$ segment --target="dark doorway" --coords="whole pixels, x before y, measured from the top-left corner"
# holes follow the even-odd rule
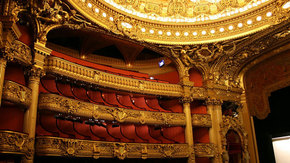
[[[281,89],[271,93],[271,96],[269,97],[269,101],[271,113],[265,119],[261,120],[254,118],[255,129],[258,149],[259,155],[259,159],[261,163],[273,163],[275,162],[274,151],[273,152],[272,138],[290,135],[290,110],[289,106],[290,98],[290,87],[286,87],[286,88]]]

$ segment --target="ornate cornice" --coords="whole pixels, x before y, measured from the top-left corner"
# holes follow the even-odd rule
[[[30,106],[32,100],[31,97],[31,89],[28,88],[15,82],[6,80],[3,85],[3,93],[2,98],[7,101],[21,105],[22,105],[27,108]]]
[[[50,56],[46,59],[46,63],[44,67],[46,72],[53,73],[69,77],[75,79],[90,83],[96,84],[101,86],[108,87],[115,89],[139,93],[150,94],[162,95],[166,96],[181,97],[183,92],[183,90],[181,86],[177,84],[171,84],[161,83],[135,79],[111,74],[100,71],[90,68],[85,67],[59,58]]]
[[[131,158],[140,158],[144,159],[151,158],[184,158],[189,157],[189,152],[190,150],[188,144],[166,144],[132,143],[106,142],[100,141],[94,141],[73,139],[50,137],[41,137],[36,137],[36,154],[40,156],[59,156],[82,157],[91,157],[96,159],[101,158],[112,158],[116,157],[120,159]],[[196,147],[194,147],[195,152],[199,154],[196,156],[207,157],[213,157],[215,151],[211,144],[196,144]]]
[[[41,94],[39,98],[39,104],[38,108],[41,110],[47,110],[64,113],[83,117],[108,120],[115,120],[119,122],[137,123],[146,124],[159,125],[184,126],[186,122],[185,121],[185,115],[182,113],[170,113],[158,112],[142,111],[112,107],[100,105],[96,105],[91,103],[83,102],[71,99],[57,95],[51,94]]]
[[[29,139],[27,134],[11,131],[0,130],[0,153],[19,154],[25,155],[28,158],[30,158],[33,150],[33,139]]]
[[[211,98],[207,98],[205,102],[207,106],[208,105],[222,105],[223,101],[219,99]]]
[[[28,67],[25,71],[25,74],[30,77],[30,81],[31,80],[39,81],[41,77],[42,77],[46,74],[44,70],[41,68],[37,66],[30,66],[32,67]]]

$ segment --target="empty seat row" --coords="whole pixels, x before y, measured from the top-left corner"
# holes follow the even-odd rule
[[[168,107],[166,109],[159,104],[159,100],[155,97],[146,97],[143,95],[138,95],[134,96],[127,94],[122,94],[114,92],[97,90],[93,90],[87,89],[73,85],[69,83],[60,82],[53,79],[42,79],[41,81],[40,92],[47,93],[52,93],[61,95],[67,97],[72,98],[83,101],[97,104],[102,105],[117,107],[128,109],[142,110],[146,111],[169,112],[182,112],[182,108],[178,107],[179,104],[175,102],[175,106],[164,104]]]
[[[120,124],[109,122],[102,121],[95,124],[89,124],[85,122],[74,121],[60,118],[56,118],[53,113],[39,113],[37,127],[37,135],[40,136],[46,135],[47,136],[51,136],[68,138],[85,139],[89,140],[106,141],[126,142],[147,143],[184,143],[184,127],[158,127],[145,125],[125,124],[127,123]]]

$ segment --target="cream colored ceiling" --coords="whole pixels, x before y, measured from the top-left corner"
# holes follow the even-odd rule
[[[284,7],[288,0],[97,0],[68,0],[78,11],[97,24],[117,34],[124,35],[137,40],[153,43],[174,45],[199,44],[222,41],[239,37],[254,33],[281,22],[289,18],[289,7]]]

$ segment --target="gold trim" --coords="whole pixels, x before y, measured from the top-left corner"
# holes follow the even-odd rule
[[[108,142],[100,141],[80,140],[76,139],[60,138],[43,136],[36,138],[36,154],[40,156],[59,156],[82,157],[91,157],[96,159],[101,158],[112,158],[116,157],[120,159],[131,158],[140,158],[144,159],[151,158],[184,158],[189,157],[190,147],[186,144],[166,144],[132,143]],[[196,144],[196,147],[194,147],[198,157],[213,157],[215,150],[212,144]]]
[[[28,137],[28,134],[18,132],[10,131],[0,130],[0,153],[17,154],[25,155],[29,155],[30,152],[31,154],[30,142],[31,142]]]
[[[13,103],[19,104],[25,106],[27,109],[30,105],[32,100],[31,97],[31,89],[28,88],[24,86],[19,84],[12,81],[5,80],[4,82],[3,89],[3,93],[2,97],[3,99]]]
[[[161,83],[135,79],[116,75],[107,73],[89,68],[55,57],[49,56],[51,57],[47,57],[45,66],[46,72],[54,73],[62,75],[79,80],[91,83],[100,85],[105,87],[109,87],[114,89],[127,91],[146,94],[153,94],[166,96],[181,97],[183,93],[183,90],[181,86],[177,84],[171,84]],[[203,89],[201,88],[192,88],[195,89]]]
[[[211,127],[212,125],[211,115],[209,114],[192,114],[192,125],[195,127]]]
[[[161,112],[141,111],[130,109],[126,109],[106,106],[93,104],[91,103],[83,102],[64,97],[58,95],[50,94],[40,94],[38,108],[41,110],[47,110],[69,114],[77,116],[99,119],[110,120],[115,120],[119,122],[138,123],[144,124],[159,125],[163,125],[184,126],[185,124],[185,115],[182,113],[167,113]]]

